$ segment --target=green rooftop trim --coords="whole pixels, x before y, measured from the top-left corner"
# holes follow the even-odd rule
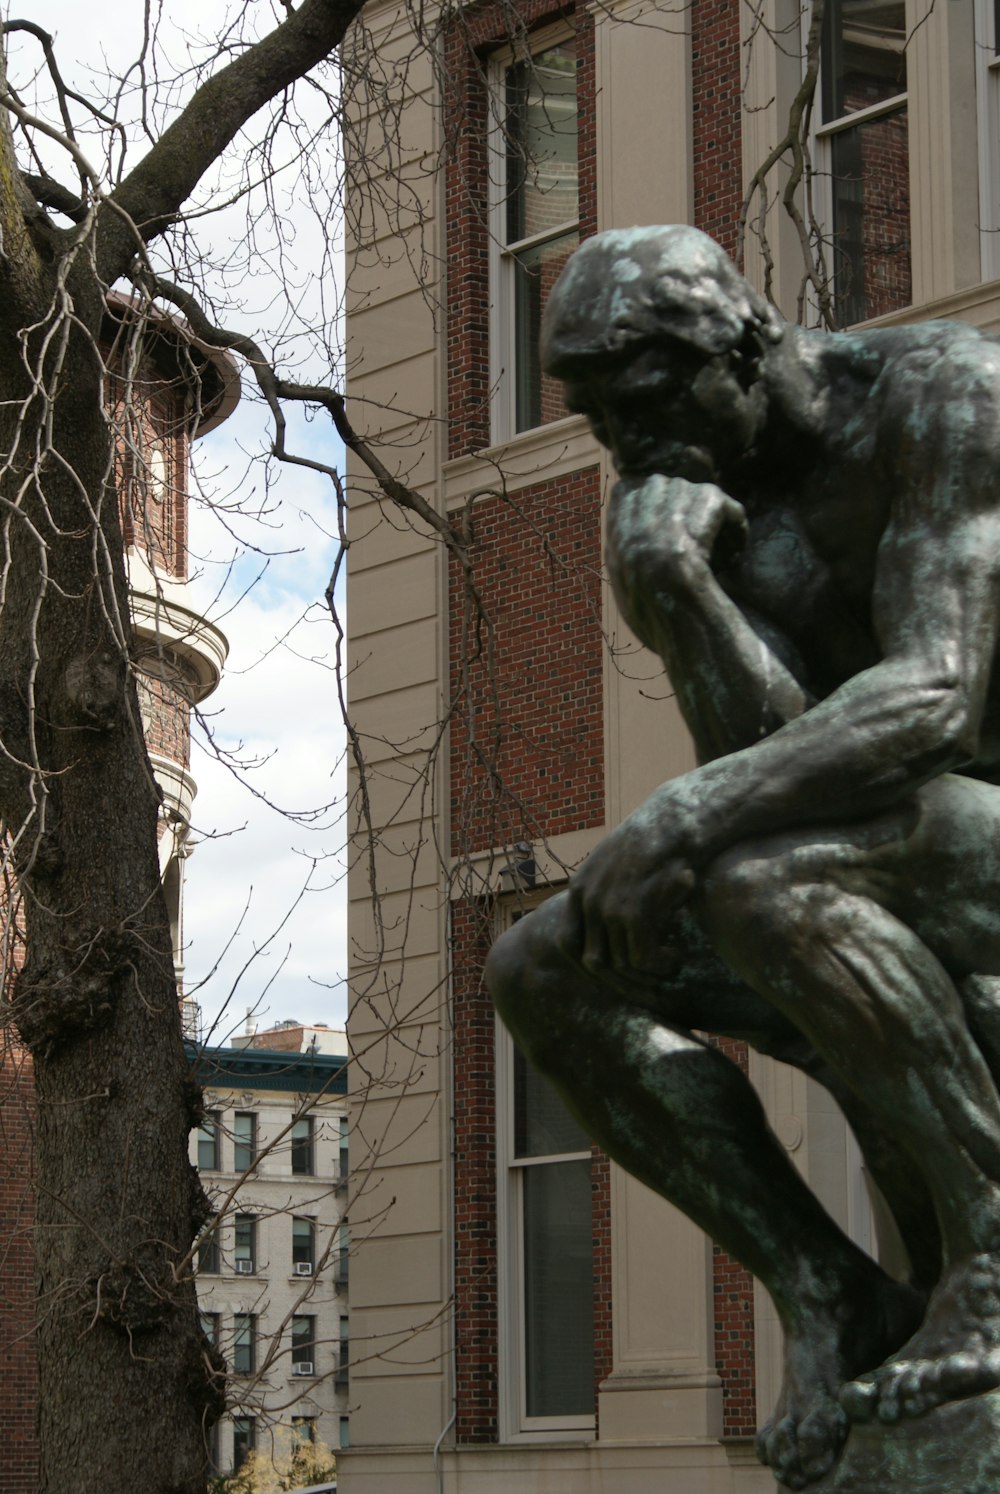
[[[262,1049],[239,1049],[202,1046],[186,1042],[185,1047],[195,1077],[202,1085],[212,1088],[224,1087],[304,1094],[347,1095],[347,1057],[339,1055],[309,1052],[294,1053]]]

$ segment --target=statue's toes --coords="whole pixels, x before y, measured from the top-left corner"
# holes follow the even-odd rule
[[[937,1396],[936,1405],[946,1400],[964,1398],[994,1389],[1000,1382],[1000,1356],[995,1352],[984,1354],[964,1351],[950,1354],[936,1366]]]
[[[797,1427],[797,1444],[798,1462],[802,1475],[809,1481],[814,1481],[824,1476],[833,1465],[846,1438],[848,1430],[848,1419],[844,1411],[836,1404],[808,1415]]]
[[[757,1455],[760,1461],[770,1468],[781,1481],[787,1482],[787,1475],[798,1468],[798,1455],[795,1423],[791,1417],[784,1416],[770,1420],[758,1434],[756,1441]]]
[[[842,1386],[839,1393],[839,1403],[850,1421],[856,1423],[868,1423],[876,1416],[879,1398],[879,1388],[870,1377],[849,1382]]]

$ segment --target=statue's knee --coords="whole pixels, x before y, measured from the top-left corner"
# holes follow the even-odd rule
[[[495,1006],[505,1020],[523,998],[530,976],[530,964],[522,922],[504,931],[494,943],[488,955],[485,967],[485,983]]]
[[[560,1023],[567,1019],[567,997],[573,984],[559,942],[560,916],[559,899],[553,899],[509,928],[494,943],[486,961],[485,983],[499,1015],[521,1045],[536,1058]]]

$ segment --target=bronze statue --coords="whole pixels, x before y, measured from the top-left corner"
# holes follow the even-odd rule
[[[543,362],[613,456],[620,477],[609,498],[607,562],[621,609],[636,635],[662,658],[696,745],[700,767],[662,786],[602,842],[569,885],[497,941],[486,976],[498,1008],[517,1040],[612,1158],[686,1212],[766,1285],[784,1324],[787,1364],[780,1406],[757,1440],[760,1456],[792,1490],[825,1478],[853,1423],[899,1423],[1000,1386],[1000,674],[995,666],[1000,618],[1000,340],[945,322],[828,335],[788,325],[754,292],[715,243],[687,226],[603,232],[581,246],[551,293],[543,333]],[[913,1267],[908,1281],[895,1281],[842,1234],[795,1172],[744,1076],[697,1034],[734,1035],[811,1073],[837,1096],[897,1222]]]

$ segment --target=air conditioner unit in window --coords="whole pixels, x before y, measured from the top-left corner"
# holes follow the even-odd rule
[[[292,1365],[292,1374],[295,1376],[313,1376],[314,1372],[314,1364],[310,1361],[301,1361]]]
[[[313,1267],[311,1262],[295,1262],[293,1268],[293,1275],[307,1277],[312,1275]]]
[[[254,1264],[251,1260],[241,1259],[235,1261],[235,1270],[237,1274],[253,1274],[254,1270]]]

